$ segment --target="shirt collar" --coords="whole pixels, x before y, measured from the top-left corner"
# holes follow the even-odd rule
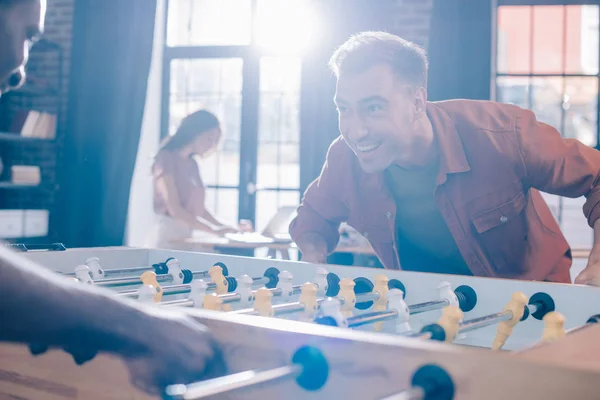
[[[437,184],[439,185],[445,182],[448,174],[460,173],[470,171],[470,166],[465,155],[464,149],[452,118],[444,109],[434,103],[428,101],[426,111],[428,116],[432,124],[434,135],[438,145],[440,156],[440,167],[437,178]]]

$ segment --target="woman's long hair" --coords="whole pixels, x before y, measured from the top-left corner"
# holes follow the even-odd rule
[[[167,137],[163,140],[159,148],[159,152],[165,150],[173,151],[181,149],[193,142],[197,137],[211,130],[220,126],[218,118],[210,112],[205,110],[199,110],[191,114],[190,114],[183,119],[177,130],[174,134]]]

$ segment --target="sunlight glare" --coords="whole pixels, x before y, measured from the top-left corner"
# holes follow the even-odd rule
[[[259,0],[257,14],[257,41],[258,45],[268,50],[276,52],[280,54],[299,55],[306,51],[311,41],[315,37],[317,25],[317,18],[309,0]]]

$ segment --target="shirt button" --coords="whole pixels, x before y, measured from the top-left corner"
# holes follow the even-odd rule
[[[392,213],[390,212],[386,212],[386,216],[388,220],[391,220],[392,218]]]
[[[507,222],[508,218],[505,216],[503,214],[500,218],[500,222],[503,223]]]

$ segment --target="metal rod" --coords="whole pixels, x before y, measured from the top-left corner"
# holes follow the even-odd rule
[[[283,292],[282,289],[277,287],[278,288],[275,288],[269,289],[273,295],[274,296],[282,296]],[[301,293],[301,285],[294,285],[296,286],[292,286],[292,288],[291,295],[295,295]]]
[[[94,282],[95,286],[108,287],[114,287],[129,286],[139,284],[143,284],[138,276],[134,278],[116,278],[99,280]]]
[[[131,275],[141,274],[148,271],[155,271],[155,268],[151,266],[145,266],[143,267],[136,267],[124,269],[106,269],[104,270],[104,274],[105,278],[107,278],[111,276],[127,274],[133,274]]]
[[[129,286],[143,283],[139,277],[130,277],[128,278],[114,278],[98,280],[94,282],[95,285],[105,287],[116,287]],[[169,283],[173,281],[173,276],[170,274],[158,274],[156,277],[158,283]],[[193,272],[192,274],[194,279],[205,277],[209,273],[206,271],[200,271],[198,272]],[[151,271],[155,269],[152,267],[138,267],[130,269],[132,270],[136,269],[142,272]],[[209,282],[209,287],[211,285]],[[105,273],[106,276],[106,270]]]
[[[255,277],[254,276],[252,285],[265,285],[270,282],[269,278],[263,277]]]
[[[138,291],[137,289],[133,289],[131,290],[121,291],[116,294],[119,296],[130,298],[137,298],[138,296]]]
[[[297,302],[290,302],[292,303],[288,303],[276,305],[272,307],[273,310],[275,315],[283,315],[297,312],[304,311],[305,307],[303,303]]]
[[[185,307],[194,307],[195,304],[193,300],[186,299],[183,299],[179,300],[174,300],[162,302],[160,304],[161,306],[170,307],[174,306]]]
[[[231,314],[252,315],[259,315],[259,312],[255,310],[252,308],[246,308],[248,309],[243,309],[231,311],[227,312]]]
[[[191,289],[191,285],[189,284],[180,284],[178,285],[174,285],[163,287],[163,296],[167,295],[171,295],[184,294],[190,293]]]
[[[120,275],[127,274],[136,275],[141,274],[145,272],[151,271],[155,271],[155,266],[143,266],[141,267],[137,267],[121,269],[104,269],[104,275],[107,279],[110,276]],[[202,278],[208,276],[208,271],[198,271],[192,273],[194,278]],[[158,274],[159,276],[166,274]]]
[[[426,394],[424,389],[420,387],[414,387],[404,391],[400,393],[389,396],[380,400],[421,400],[425,399]]]
[[[241,300],[241,295],[236,293],[230,293],[226,294],[220,295],[218,297],[222,300],[223,304],[225,304],[242,301]]]
[[[529,304],[525,306],[529,309],[529,313],[532,314],[536,312],[542,306],[538,303],[532,303],[534,304]]]
[[[133,278],[116,278],[99,280],[94,282],[94,285],[104,287],[117,287],[137,285],[141,285],[143,283],[139,277],[135,277]],[[173,276],[170,274],[166,274],[162,275],[157,275],[156,278],[158,283],[168,283],[173,281]]]
[[[508,320],[513,317],[512,311],[505,310],[494,314],[488,315],[462,322],[459,325],[459,333],[463,333],[498,323],[502,321]]]
[[[274,305],[273,304],[272,309],[275,315],[281,315],[293,313],[303,311],[305,307],[303,303],[297,302],[293,302],[289,303]],[[251,308],[246,308],[248,309],[242,309],[228,312],[234,314],[251,315],[259,315],[259,312]]]
[[[442,300],[438,300],[421,303],[415,304],[409,306],[409,314],[413,315],[430,311],[441,309],[449,305],[448,300],[444,299],[440,299]]]
[[[280,304],[271,306],[275,315],[281,315],[304,311],[304,304],[297,302],[289,302],[291,303]],[[379,300],[379,293],[369,292],[371,293],[366,293],[357,295],[356,298],[357,303],[362,302]],[[259,315],[253,308],[246,308],[248,309],[242,309],[229,312],[231,313],[249,315]],[[327,298],[318,298],[316,303],[320,305]],[[343,306],[344,303],[344,297],[337,298]],[[277,294],[278,288],[270,289],[270,290]],[[296,286],[292,287],[295,291]]]
[[[359,326],[382,321],[390,320],[398,317],[398,312],[395,310],[390,310],[386,311],[382,311],[378,312],[367,313],[354,317],[348,318],[348,326],[352,328],[353,327],[357,327]]]
[[[360,303],[370,301],[374,301],[379,300],[380,296],[381,295],[377,292],[370,292],[366,293],[358,294],[356,296],[356,303]]]
[[[263,383],[276,381],[295,377],[299,375],[303,369],[301,365],[292,365],[264,371],[247,371],[192,384],[190,385],[175,385],[167,387],[166,393],[173,398],[184,400],[196,400],[224,393],[228,393],[240,389],[248,388]]]

